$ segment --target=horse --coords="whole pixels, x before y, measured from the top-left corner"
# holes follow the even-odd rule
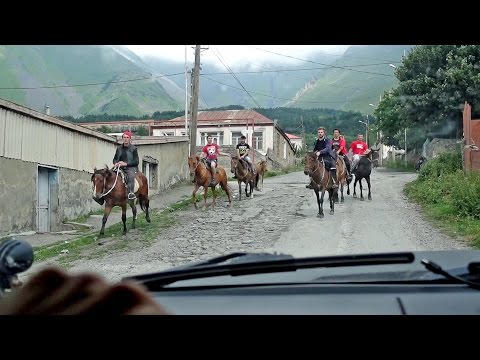
[[[325,168],[323,158],[320,162],[315,152],[310,152],[305,155],[305,163],[304,174],[310,176],[313,189],[316,195],[319,212],[317,216],[321,218],[324,218],[323,207],[323,202],[325,191],[328,189],[330,205],[330,214],[334,215],[334,200],[337,192],[337,188],[332,188],[333,182],[329,171]],[[321,190],[321,198],[318,196]]]
[[[245,191],[246,197],[253,197],[253,189],[256,185],[256,175],[249,168],[246,161],[236,156],[231,156],[231,172],[235,174],[237,178],[239,193],[239,202],[242,197],[241,186],[241,182],[245,183]],[[248,192],[248,187],[250,187]]]
[[[337,156],[336,164],[337,174],[337,181],[340,186],[339,188],[341,195],[340,202],[343,203],[344,201],[344,196],[343,192],[345,184],[347,185],[347,195],[351,194],[350,193],[349,186],[350,182],[348,181],[347,170],[345,162],[342,156]],[[336,193],[335,202],[337,203],[339,202],[338,195],[338,190]]]
[[[100,234],[103,237],[106,222],[111,211],[114,206],[120,206],[122,209],[123,235],[127,234],[126,221],[126,206],[128,202],[131,207],[133,215],[132,229],[135,229],[135,223],[137,215],[137,209],[135,204],[135,200],[127,200],[126,177],[124,178],[120,173],[120,168],[109,169],[106,164],[104,169],[94,169],[91,179],[93,185],[93,199],[101,205],[105,202],[105,207]],[[144,174],[138,171],[135,175],[135,182],[134,191],[141,208],[146,213],[146,221],[150,223],[149,209],[148,182]]]
[[[355,171],[355,176],[353,197],[355,198],[357,197],[356,192],[356,185],[358,181],[360,184],[360,201],[364,201],[362,184],[361,180],[364,179],[366,180],[368,187],[368,200],[372,200],[371,193],[371,189],[370,176],[372,169],[372,158],[373,154],[379,150],[370,148],[370,152],[368,154],[361,156]]]
[[[199,188],[203,186],[204,190],[204,200],[203,209],[207,208],[206,207],[206,201],[209,187],[212,187],[213,199],[212,208],[214,208],[216,201],[216,185],[214,186],[210,185],[211,177],[211,172],[204,163],[198,156],[190,156],[188,159],[188,163],[190,174],[193,174],[195,183],[194,188],[192,195],[192,199],[196,210],[198,208],[196,202],[196,193]],[[217,166],[216,170],[215,179],[221,187],[227,194],[229,202],[228,207],[231,207],[232,203],[231,191],[228,187],[227,182],[227,177],[226,172],[223,167]]]
[[[262,190],[263,188],[263,182],[265,173],[268,169],[267,168],[267,162],[266,160],[262,160],[256,164],[256,177],[255,182],[256,186],[255,187],[256,190],[260,190],[258,187],[258,185],[260,181],[260,177],[261,175],[261,180]]]

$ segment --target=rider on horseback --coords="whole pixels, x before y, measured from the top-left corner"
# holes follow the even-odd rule
[[[212,142],[213,140],[212,136],[208,135],[207,138],[207,144],[202,148],[202,152],[200,156],[201,159],[206,158],[207,164],[209,165],[212,177],[211,178],[210,186],[215,186],[216,184],[215,176],[216,172],[217,162],[218,155],[229,156],[229,154],[222,152],[218,144]]]
[[[332,188],[338,188],[336,172],[336,157],[337,153],[333,150],[332,145],[332,141],[325,136],[325,127],[319,127],[317,131],[318,137],[314,145],[314,152],[316,152],[317,157],[322,157],[326,169],[330,171],[333,183]],[[310,184],[306,185],[307,188],[313,189],[311,181]]]
[[[113,159],[114,168],[118,166],[126,173],[128,194],[127,197],[128,200],[132,200],[136,199],[134,192],[135,173],[138,171],[138,167],[139,161],[137,149],[134,145],[131,144],[131,132],[127,130],[122,134],[123,144],[117,147],[115,155]]]
[[[357,136],[357,140],[353,141],[350,146],[350,150],[352,150],[353,154],[353,159],[351,167],[351,174],[355,174],[355,171],[360,160],[360,157],[369,153],[370,152],[367,143],[363,141],[363,134],[358,134]]]
[[[247,163],[252,173],[255,174],[255,167],[253,166],[251,158],[248,156],[250,148],[251,148],[246,142],[246,138],[243,134],[240,138],[240,142],[237,144],[236,148],[237,152],[237,156],[241,159],[245,160]],[[233,178],[236,178],[236,175],[234,175]]]
[[[347,155],[346,145],[346,141],[344,137],[341,133],[339,129],[334,129],[332,141],[332,146],[335,151],[336,151],[337,155],[342,157],[345,163],[347,170],[348,178],[348,182],[350,182],[352,178],[350,171],[350,162]]]

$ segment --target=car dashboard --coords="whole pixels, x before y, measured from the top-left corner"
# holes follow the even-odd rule
[[[277,284],[271,285],[220,287],[175,288],[152,292],[153,296],[169,313],[177,315],[476,315],[480,314],[480,291],[461,284],[386,284],[316,284],[286,285]]]

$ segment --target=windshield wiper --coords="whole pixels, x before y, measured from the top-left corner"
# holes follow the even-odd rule
[[[140,275],[123,278],[122,281],[131,280],[140,281],[144,286],[159,287],[173,283],[182,280],[221,276],[225,275],[236,276],[255,274],[293,271],[308,268],[362,266],[412,263],[415,258],[413,253],[407,252],[400,252],[398,253],[355,255],[302,258],[295,258],[291,255],[256,253],[234,253],[224,256],[215,258],[192,265],[151,274]]]
[[[458,283],[463,283],[475,289],[480,290],[480,283],[473,282],[468,280],[452,274],[445,270],[439,265],[427,259],[422,259],[421,262],[426,268],[428,270],[432,272],[443,276]],[[479,263],[470,263],[468,267],[470,273],[478,273],[479,269]]]

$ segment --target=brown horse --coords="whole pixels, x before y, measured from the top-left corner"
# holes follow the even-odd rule
[[[262,190],[263,188],[263,182],[265,173],[268,169],[267,168],[267,162],[266,160],[262,160],[256,164],[256,173],[257,171],[255,183],[256,185],[255,189],[257,190],[261,190],[258,187],[258,185],[260,181],[260,177],[261,175],[261,180]]]
[[[310,152],[305,155],[305,163],[304,174],[311,176],[311,182],[317,198],[317,202],[319,210],[318,217],[322,218],[324,217],[323,208],[323,202],[325,191],[328,189],[330,205],[330,214],[334,215],[334,201],[337,194],[338,188],[332,188],[333,182],[329,171],[326,170],[323,160],[319,160],[315,152]],[[321,198],[318,196],[321,190]]]
[[[337,180],[340,187],[339,189],[341,194],[340,202],[343,203],[344,201],[344,197],[343,190],[346,183],[347,186],[347,195],[351,194],[350,193],[349,186],[350,182],[348,182],[347,170],[346,165],[344,160],[342,156],[337,156],[336,164],[337,174]],[[338,191],[337,191],[335,199],[336,204],[337,203],[339,202],[338,195]]]
[[[241,182],[245,183],[245,193],[246,197],[253,197],[253,189],[256,185],[255,181],[257,176],[247,167],[246,161],[236,156],[231,156],[231,172],[235,174],[237,178],[239,193],[239,202],[242,198],[241,187]]]
[[[135,223],[137,215],[137,209],[135,204],[135,200],[127,200],[127,190],[124,178],[117,167],[113,171],[107,167],[97,170],[95,167],[91,180],[93,184],[93,199],[102,205],[105,201],[105,208],[100,235],[103,236],[106,222],[111,211],[114,206],[120,206],[122,209],[123,235],[126,235],[127,230],[126,225],[126,206],[128,202],[131,207],[133,215],[132,229],[135,229]],[[142,172],[135,173],[135,193],[141,208],[146,214],[146,221],[150,223],[149,210],[148,185],[147,179]]]
[[[212,208],[216,205],[216,186],[210,186],[211,176],[211,172],[204,163],[198,156],[189,156],[188,159],[188,163],[190,174],[194,175],[195,182],[195,186],[192,194],[192,198],[195,208],[198,209],[196,202],[196,193],[199,188],[203,186],[204,190],[204,199],[203,210],[206,206],[206,201],[209,187],[213,187],[212,188],[213,197]],[[216,181],[227,194],[229,202],[228,207],[230,207],[232,203],[231,192],[227,184],[227,176],[225,171],[223,167],[217,166],[216,170],[215,179]]]

